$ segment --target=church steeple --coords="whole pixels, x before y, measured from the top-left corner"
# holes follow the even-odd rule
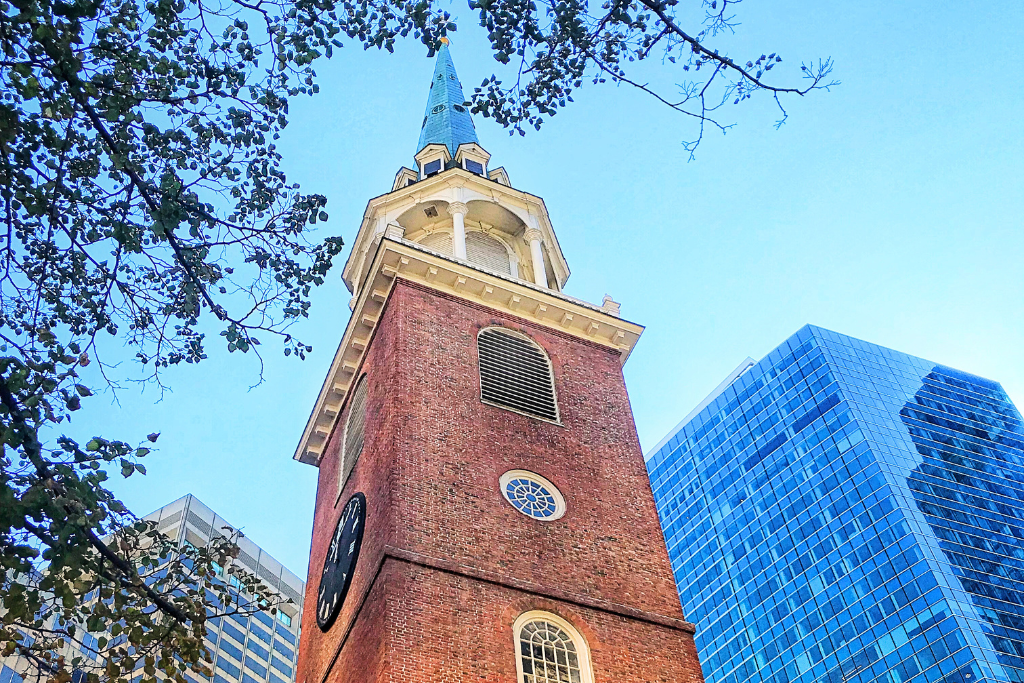
[[[510,186],[501,168],[487,169],[491,155],[479,145],[446,45],[440,48],[415,170],[401,169],[391,191],[368,200],[343,273],[353,311],[294,457],[320,468],[308,572],[314,577],[305,596],[303,628],[295,676],[302,683],[366,683],[486,680],[490,683],[593,683],[597,681],[703,683],[692,626],[684,620],[621,370],[643,328],[620,317],[617,303],[590,304],[561,292],[569,272],[542,198]]]
[[[416,150],[417,154],[430,144],[442,144],[446,146],[451,158],[455,158],[459,146],[466,143],[474,143],[479,144],[471,114],[464,105],[465,97],[449,52],[447,39],[442,37],[442,44],[438,53],[430,88],[422,127]]]

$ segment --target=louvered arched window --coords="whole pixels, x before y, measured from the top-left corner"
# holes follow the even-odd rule
[[[509,253],[504,244],[498,239],[484,233],[476,231],[466,233],[466,246],[467,258],[470,262],[499,273],[511,275],[511,267]]]
[[[593,677],[587,644],[577,630],[565,620],[553,614],[537,611],[522,614],[514,624],[518,677],[522,683],[593,683]]]
[[[542,419],[557,422],[559,418],[551,365],[545,352],[533,342],[524,336],[499,328],[486,328],[478,334],[478,350],[480,371],[481,397],[484,402]]]
[[[360,379],[352,396],[343,434],[343,439],[340,474],[339,495],[351,473],[363,449],[365,429],[367,388],[366,376],[364,374]]]
[[[442,232],[430,233],[418,242],[425,247],[445,255],[449,256],[453,255],[453,237],[451,233]]]

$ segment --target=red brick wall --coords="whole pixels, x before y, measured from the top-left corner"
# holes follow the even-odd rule
[[[590,641],[598,680],[681,681],[701,678],[691,635],[685,631],[620,615],[644,612],[661,616],[669,624],[682,617],[616,351],[400,280],[390,296],[361,371],[367,373],[369,406],[364,451],[338,503],[339,443],[344,410],[321,465],[297,683],[320,683],[347,634],[329,681],[406,680],[460,680],[515,681],[511,626],[518,614],[544,603],[574,624]],[[527,334],[546,350],[552,362],[562,425],[554,425],[480,402],[476,334],[490,325],[502,325]],[[350,593],[335,625],[324,635],[315,624],[315,600],[326,547],[345,500],[356,491],[364,491],[368,501],[366,536]],[[534,471],[552,481],[566,498],[567,515],[553,522],[539,522],[517,512],[500,495],[497,479],[511,468]],[[387,547],[444,563],[449,571],[429,569],[399,560],[380,561]],[[529,584],[543,588],[548,597],[531,596]],[[592,608],[608,604],[616,615]],[[460,566],[477,579],[458,576]],[[460,621],[460,615],[471,613],[472,623]]]

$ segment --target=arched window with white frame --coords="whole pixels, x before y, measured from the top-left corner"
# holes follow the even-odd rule
[[[593,676],[588,645],[580,633],[566,620],[552,613],[541,611],[529,611],[517,618],[513,626],[517,663],[518,682],[523,683],[593,683]]]

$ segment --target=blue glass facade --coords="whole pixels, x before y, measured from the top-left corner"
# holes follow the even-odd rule
[[[697,625],[697,645],[708,683],[976,683],[981,679],[1024,683],[1024,431],[1019,413],[997,383],[809,325],[752,367],[670,437],[647,463],[685,615]]]

